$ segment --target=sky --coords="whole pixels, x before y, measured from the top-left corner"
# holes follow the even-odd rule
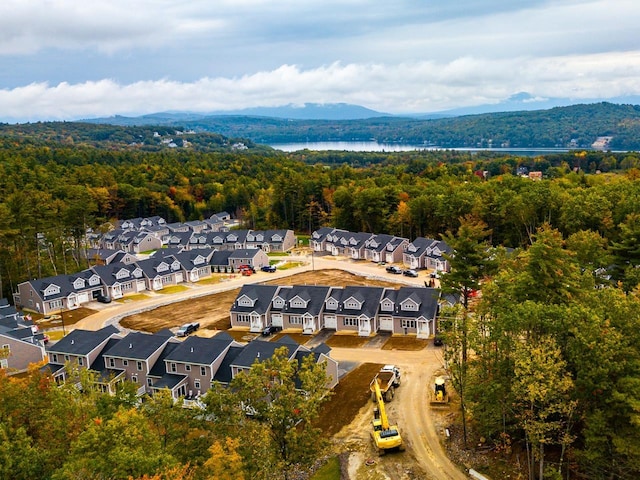
[[[1,0],[0,9],[0,121],[72,120],[115,115],[137,115],[165,111],[209,112],[310,103],[351,103],[387,113],[428,113],[469,106],[499,103],[522,91],[537,99],[555,98],[588,99],[640,95],[640,1],[634,0],[253,0]]]

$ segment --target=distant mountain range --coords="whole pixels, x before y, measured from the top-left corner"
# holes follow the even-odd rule
[[[365,118],[347,119],[305,119],[288,117],[263,116],[243,114],[207,115],[175,112],[161,113],[136,117],[115,117],[88,120],[87,122],[125,126],[155,126],[193,132],[213,132],[230,138],[247,139],[259,144],[273,144],[295,142],[348,141],[377,141],[381,143],[398,143],[437,146],[443,148],[592,148],[630,150],[640,150],[640,106],[602,102],[591,104],[583,104],[529,111],[524,110],[454,116],[442,114],[437,118],[385,116],[381,114]],[[293,109],[299,117],[323,112],[333,111],[336,116],[344,115],[348,112],[371,115],[378,112],[344,104],[329,106],[312,105]],[[512,105],[536,103],[523,94],[511,99]],[[259,109],[261,113],[276,112],[271,109]],[[277,110],[284,114],[291,106]]]
[[[259,107],[225,111],[215,111],[206,113],[184,112],[177,111],[155,113],[132,117],[120,116],[87,119],[82,122],[124,125],[161,125],[174,124],[178,122],[191,122],[214,116],[240,116],[263,117],[298,120],[359,120],[383,117],[393,117],[427,119],[433,119],[490,113],[543,110],[561,106],[569,106],[579,104],[588,104],[606,102],[616,104],[629,104],[636,105],[640,104],[640,96],[629,96],[606,99],[583,100],[577,103],[575,99],[565,98],[542,98],[533,96],[526,92],[520,92],[499,103],[459,108],[429,113],[418,113],[392,114],[381,112],[357,105],[342,103],[330,103],[326,104],[312,103],[307,103],[300,105],[291,104],[277,107]]]

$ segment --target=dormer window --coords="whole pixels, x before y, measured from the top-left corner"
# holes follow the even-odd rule
[[[257,299],[253,299],[246,295],[243,295],[243,296],[239,298],[237,302],[238,306],[245,307],[253,307]]]
[[[85,287],[85,283],[84,279],[80,278],[77,278],[73,283],[73,287],[76,289],[81,289]]]
[[[393,310],[394,303],[392,301],[388,299],[384,299],[381,304],[381,310],[387,312],[392,312]]]
[[[333,310],[337,309],[338,305],[338,301],[332,298],[330,298],[326,300],[326,308],[332,310]]]
[[[280,297],[275,297],[273,301],[273,307],[276,308],[280,309],[284,307],[285,303],[284,299],[283,299]]]

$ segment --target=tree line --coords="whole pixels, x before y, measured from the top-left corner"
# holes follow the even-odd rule
[[[482,438],[508,459],[518,455],[530,480],[574,478],[605,479],[635,479],[640,475],[640,431],[637,427],[640,396],[640,291],[638,283],[640,264],[635,256],[638,214],[633,213],[621,226],[620,240],[611,246],[594,230],[580,230],[563,239],[562,233],[546,222],[533,231],[530,247],[509,253],[493,249],[488,241],[491,232],[483,221],[473,216],[464,218],[458,231],[445,236],[454,250],[451,260],[452,271],[442,279],[445,291],[460,295],[460,304],[443,312],[440,325],[446,344],[446,356],[460,401],[464,440],[468,442],[466,425],[470,422],[476,438]],[[597,264],[618,266],[623,272],[619,283],[593,273]],[[474,296],[478,288],[482,291],[481,298]]]
[[[515,247],[527,244],[537,227],[547,221],[565,236],[585,229],[597,232],[609,242],[619,241],[620,227],[629,214],[637,212],[640,158],[634,153],[579,152],[536,157],[481,155],[453,151],[385,153],[333,152],[301,152],[290,154],[274,151],[212,152],[180,151],[146,151],[36,142],[18,136],[0,139],[0,280],[5,297],[26,279],[73,272],[87,267],[82,258],[83,237],[88,228],[99,231],[118,219],[160,215],[169,222],[199,219],[226,210],[241,219],[246,229],[286,228],[307,234],[325,224],[354,231],[395,234],[412,239],[418,236],[437,237],[459,226],[459,218],[472,212],[482,219],[492,231],[491,244]],[[541,170],[546,178],[535,182],[515,175],[519,169]]]

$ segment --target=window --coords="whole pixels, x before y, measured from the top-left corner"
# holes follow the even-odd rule
[[[147,385],[150,387],[154,386],[153,385],[153,380],[151,378],[147,378]]]
[[[199,389],[201,388],[200,379],[195,379],[194,382],[194,388]]]
[[[83,366],[84,362],[83,363],[83,359],[82,357],[78,357],[78,364],[79,366]]]
[[[11,349],[9,344],[3,344],[1,348],[2,352],[4,355],[8,355],[11,353]]]
[[[302,317],[300,316],[291,316],[289,321],[291,325],[292,324],[301,324],[302,322]]]
[[[416,328],[416,324],[417,324],[416,320],[402,320],[402,328]]]
[[[57,354],[52,354],[52,360],[50,360],[54,363],[57,363],[58,362],[58,358]]]
[[[343,319],[343,325],[346,326],[358,326],[358,319],[356,318],[351,317],[347,317]]]
[[[142,371],[143,369],[143,365],[141,361],[137,361],[137,370]]]
[[[206,367],[200,367],[200,370],[201,376],[206,376]]]
[[[0,359],[0,369],[7,369],[8,367],[8,360],[3,358],[4,359]]]
[[[110,368],[115,368],[115,359],[113,358],[109,358],[108,360],[108,364]]]
[[[68,355],[64,355],[65,360],[66,362],[70,361],[70,356]]]
[[[123,366],[128,366],[128,361],[127,359],[123,359]]]
[[[177,365],[175,363],[171,363],[170,366],[170,370],[172,373],[176,373],[177,371]]]
[[[137,375],[132,375],[131,380],[134,383],[138,383],[138,380]]]
[[[250,315],[246,314],[238,314],[236,318],[236,321],[239,323],[249,323],[250,319]]]
[[[49,303],[49,308],[51,309],[62,308],[63,304],[62,300],[54,300],[50,302]]]
[[[185,366],[185,370],[187,371],[191,371],[191,365],[187,364]]]

